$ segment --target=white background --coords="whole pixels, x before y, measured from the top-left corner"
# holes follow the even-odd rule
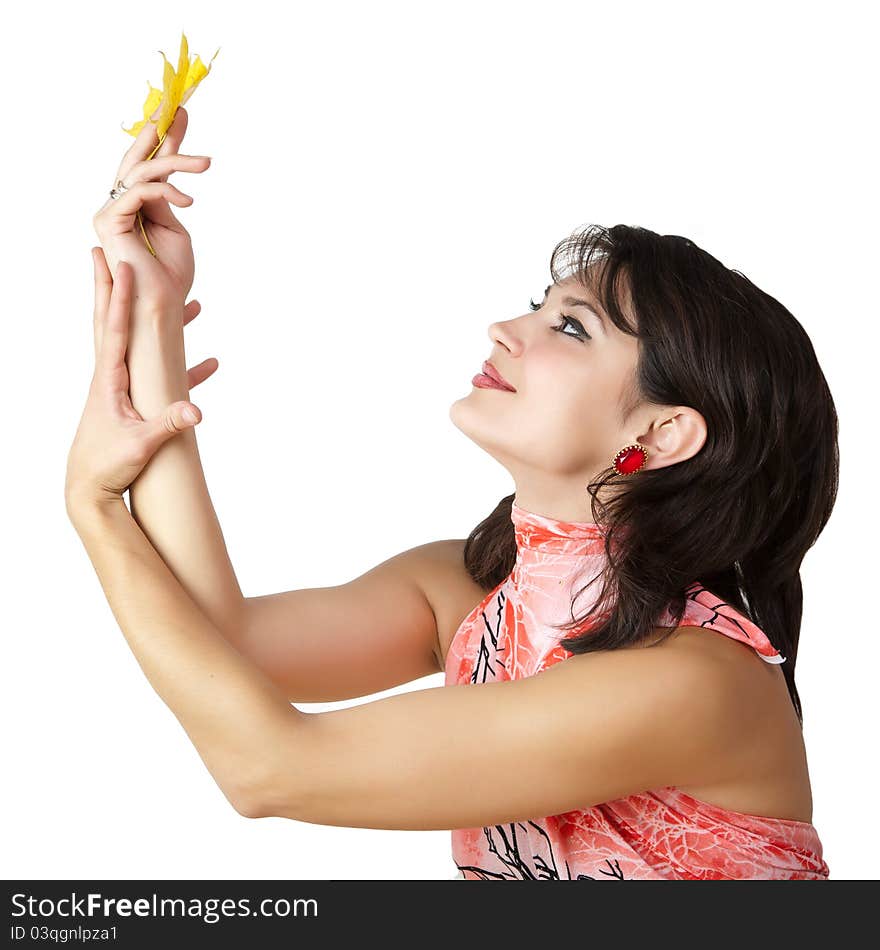
[[[832,521],[803,564],[805,607],[797,671],[814,796],[814,816],[833,878],[876,878],[877,694],[875,401],[877,336],[876,41],[868,3],[461,3],[154,3],[25,3],[2,15],[3,319],[3,695],[2,873],[5,878],[451,878],[450,834],[327,827],[278,819],[246,820],[229,807],[180,725],[147,682],[118,628],[62,501],[65,464],[92,372],[92,215],[103,203],[148,88],[162,85],[161,49],[176,64],[181,29],[205,62],[221,46],[211,72],[187,104],[191,124],[182,151],[214,156],[210,172],[171,178],[196,201],[176,212],[194,237],[201,314],[186,330],[188,366],[215,355],[221,368],[191,394],[204,415],[197,432],[209,487],[245,595],[342,583],[408,546],[467,534],[513,487],[507,472],[453,427],[446,414],[490,352],[489,324],[523,313],[546,286],[552,245],[580,225],[625,223],[689,237],[785,304],[808,329],[841,418],[841,486]],[[332,361],[346,380],[330,382],[322,368]],[[440,673],[404,688],[442,685]]]

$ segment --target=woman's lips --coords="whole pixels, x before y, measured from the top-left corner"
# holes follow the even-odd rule
[[[495,389],[506,392],[511,392],[513,391],[503,386],[491,377],[483,373],[479,373],[472,378],[472,385],[479,388]]]
[[[495,366],[489,360],[485,360],[481,367],[481,375],[487,376],[495,382],[499,387],[508,391],[515,392],[515,388],[505,380]]]

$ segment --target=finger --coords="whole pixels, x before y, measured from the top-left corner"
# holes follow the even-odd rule
[[[108,377],[124,364],[128,340],[130,314],[133,294],[134,272],[129,262],[120,260],[117,270],[116,279],[113,284],[109,304],[104,322],[100,355],[101,372]]]
[[[161,110],[161,103],[159,107],[141,129],[130,148],[125,152],[117,172],[116,179],[125,179],[132,167],[138,162],[147,159],[149,155],[156,150],[158,143],[158,138],[156,121]]]
[[[136,184],[143,182],[167,182],[169,175],[177,171],[196,173],[205,172],[210,166],[212,158],[205,156],[175,155],[136,163],[125,177],[124,184],[130,189]],[[144,200],[142,207],[144,215],[156,223],[174,230],[181,230],[182,226],[172,212],[164,198],[159,200]],[[116,200],[108,198],[98,213],[110,210]]]
[[[192,204],[193,198],[187,195],[168,182],[141,182],[136,184],[116,199],[110,199],[94,217],[93,224],[99,235],[108,234],[115,235],[133,230],[137,211],[147,203],[163,199],[176,205],[185,207]]]
[[[185,430],[192,428],[202,420],[201,411],[193,404],[187,401],[179,401],[170,405],[159,415],[149,420],[145,420],[138,433],[141,452],[148,459],[154,455],[162,445]]]
[[[165,411],[158,416],[146,422],[144,432],[144,440],[151,456],[164,443],[186,429],[192,428],[200,422],[202,418],[201,412],[198,407],[187,401],[179,401],[167,407]]]
[[[136,275],[135,284],[139,284],[141,274],[147,275],[152,273],[156,260],[147,248],[137,225],[130,231],[124,234],[113,235],[112,240],[98,232],[99,239],[104,243],[103,254],[114,281],[119,261],[124,260],[128,261],[134,269]]]
[[[103,325],[109,305],[113,284],[111,273],[101,247],[91,247],[95,286],[95,295],[93,319],[93,328],[96,365],[99,358],[103,333]]]
[[[156,157],[162,157],[171,155],[178,152],[188,126],[188,114],[186,110],[183,106],[179,106],[163,140],[161,145],[156,153]]]
[[[209,358],[191,368],[187,371],[188,383],[188,388],[191,390],[215,373],[220,363],[215,358]]]
[[[174,155],[158,157],[151,160],[136,163],[125,178],[124,182],[130,189],[134,183],[145,181],[166,181],[169,175],[177,171],[196,173],[204,171],[210,166],[211,160],[209,156]]]
[[[193,320],[201,311],[201,305],[199,301],[194,299],[189,302],[185,307],[183,313],[183,326],[185,326]]]

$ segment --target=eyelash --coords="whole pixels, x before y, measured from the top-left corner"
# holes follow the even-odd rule
[[[577,328],[579,332],[575,335],[563,333],[563,335],[572,336],[583,341],[592,338],[578,321],[561,314],[562,322],[558,325],[551,328],[558,332],[562,332],[567,325],[570,325]],[[542,305],[536,305],[530,298],[529,306],[530,310],[535,311],[540,310]]]

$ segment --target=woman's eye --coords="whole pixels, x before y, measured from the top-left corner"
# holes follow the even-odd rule
[[[583,340],[592,338],[585,330],[581,324],[577,321],[562,314],[562,323],[552,328],[554,330],[573,337]],[[568,325],[572,327],[577,331],[573,334],[568,334],[563,332]]]
[[[578,321],[561,314],[563,322],[558,325],[553,327],[552,329],[559,332],[563,332],[563,335],[571,336],[583,340],[592,338]],[[542,304],[535,304],[530,297],[529,306],[530,310],[536,311],[541,309]],[[564,333],[566,326],[572,326],[576,331],[574,334]]]

